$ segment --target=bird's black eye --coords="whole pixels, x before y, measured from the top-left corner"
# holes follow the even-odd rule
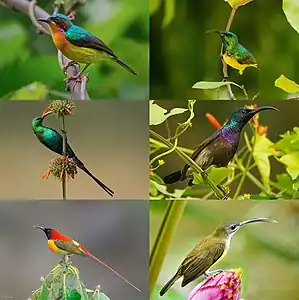
[[[235,230],[237,226],[235,225],[231,225],[230,228],[231,230]]]
[[[246,109],[242,109],[242,114],[246,114]]]

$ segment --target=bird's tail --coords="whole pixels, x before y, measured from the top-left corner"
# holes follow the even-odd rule
[[[172,286],[181,276],[178,271],[164,286],[161,290],[160,292],[160,296],[163,296],[168,290],[168,289],[172,287]]]
[[[181,170],[178,171],[173,173],[172,173],[164,177],[163,180],[166,184],[171,184],[177,182],[181,180]]]
[[[112,190],[97,178],[84,166],[83,162],[82,162],[76,157],[73,158],[73,159],[76,165],[83,171],[88,175],[104,190],[112,197],[114,196],[114,191]]]
[[[127,283],[140,292],[142,291],[134,285],[121,275],[113,269],[108,265],[90,253],[88,252],[87,251],[86,255],[95,260],[99,263],[107,268]]]
[[[117,57],[116,56],[114,57],[113,55],[113,59],[124,68],[134,75],[138,75],[137,74],[132,68],[127,65],[121,60]]]

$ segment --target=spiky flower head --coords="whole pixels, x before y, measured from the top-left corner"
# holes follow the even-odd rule
[[[70,178],[74,179],[76,174],[77,174],[77,168],[74,162],[67,157],[61,156],[55,158],[50,161],[49,169],[42,175],[42,179],[47,179],[51,175],[57,178],[62,182],[64,177],[67,179],[70,177]]]
[[[49,106],[44,110],[43,115],[46,114],[57,114],[58,116],[62,116],[62,115],[66,116],[69,115],[73,115],[73,111],[72,111],[75,107],[75,103],[69,100],[53,100]]]
[[[222,272],[210,277],[206,279],[194,288],[188,296],[188,300],[238,300],[240,299],[242,280],[242,269],[238,268],[239,269],[226,270]]]

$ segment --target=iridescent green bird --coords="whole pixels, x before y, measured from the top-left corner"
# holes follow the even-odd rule
[[[49,149],[58,154],[63,155],[63,139],[62,135],[55,130],[51,128],[44,126],[43,123],[44,118],[52,112],[48,112],[39,117],[37,117],[32,120],[32,127],[33,131],[37,137],[40,142]],[[76,165],[79,168],[92,178],[95,182],[111,196],[113,196],[114,192],[102,182],[97,178],[86,168],[84,164],[76,155],[68,143],[67,142],[66,149],[66,153],[67,157],[73,161]]]
[[[243,46],[239,43],[237,35],[231,32],[222,31],[216,30],[211,30],[207,32],[215,32],[219,34],[222,40],[223,48],[223,59],[226,64],[235,69],[239,70],[239,74],[242,75],[245,69],[250,66],[257,67],[257,63],[253,55]]]
[[[65,15],[60,13],[57,13],[47,19],[41,19],[37,20],[48,24],[50,29],[53,41],[57,49],[65,56],[74,62],[86,64],[85,66],[75,78],[79,77],[91,64],[106,58],[110,59],[116,62],[131,73],[137,75],[135,71],[121,60],[116,55],[104,42],[81,27],[75,25],[70,18]],[[74,78],[69,78],[66,80],[73,79]]]

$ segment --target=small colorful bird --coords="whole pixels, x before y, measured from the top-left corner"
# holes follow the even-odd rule
[[[57,254],[62,255],[71,255],[75,254],[76,255],[87,256],[95,260],[99,263],[107,268],[123,280],[140,292],[142,291],[136,287],[121,275],[110,267],[110,266],[106,264],[90,253],[87,249],[77,242],[71,238],[61,233],[55,228],[47,228],[40,226],[33,226],[33,228],[37,228],[43,231],[46,235],[48,239],[48,246],[51,251]]]
[[[221,225],[215,229],[213,233],[206,237],[194,247],[181,264],[176,273],[165,285],[160,292],[160,296],[163,296],[167,291],[179,278],[184,277],[181,286],[183,287],[187,285],[198,278],[203,275],[209,276],[206,272],[223,258],[225,257],[230,247],[231,238],[240,228],[247,224],[259,222],[278,223],[275,220],[267,218],[253,218],[248,220],[240,222],[229,222]],[[212,299],[211,297],[206,299]],[[212,273],[219,271],[217,270]]]
[[[250,108],[240,108],[233,112],[227,122],[218,130],[200,144],[191,156],[191,159],[197,163],[204,171],[213,165],[217,167],[226,167],[228,163],[232,160],[238,148],[241,132],[243,128],[250,120],[254,115],[264,110],[270,110],[279,111],[278,109],[270,106],[263,106],[252,109]],[[164,182],[167,184],[171,184],[179,181],[183,181],[187,178],[192,177],[187,185],[191,186],[193,181],[192,176],[192,170],[189,165],[185,165],[183,169],[164,177]]]
[[[55,130],[51,128],[47,127],[43,125],[43,121],[46,116],[52,113],[51,111],[46,111],[41,117],[37,117],[32,120],[32,128],[39,141],[49,149],[63,156],[63,139],[62,135]],[[66,153],[67,157],[73,161],[78,167],[88,175],[103,189],[111,196],[113,196],[114,192],[102,182],[98,179],[86,168],[84,164],[76,155],[68,143],[67,142],[66,149]]]
[[[239,70],[239,74],[242,75],[244,71],[247,67],[257,67],[257,63],[253,55],[243,46],[238,42],[238,37],[234,33],[230,32],[215,30],[211,30],[207,32],[215,32],[219,34],[222,40],[223,48],[223,59],[226,64],[235,69]]]
[[[76,77],[66,79],[66,81],[80,77],[83,72],[92,64],[106,58],[111,59],[115,61],[131,73],[137,75],[135,71],[118,58],[114,52],[101,40],[82,28],[73,24],[73,22],[65,14],[57,13],[47,19],[41,19],[37,20],[48,24],[50,29],[53,41],[57,49],[65,56],[74,62],[82,63],[86,66],[80,71]],[[68,64],[65,68],[69,66]]]

